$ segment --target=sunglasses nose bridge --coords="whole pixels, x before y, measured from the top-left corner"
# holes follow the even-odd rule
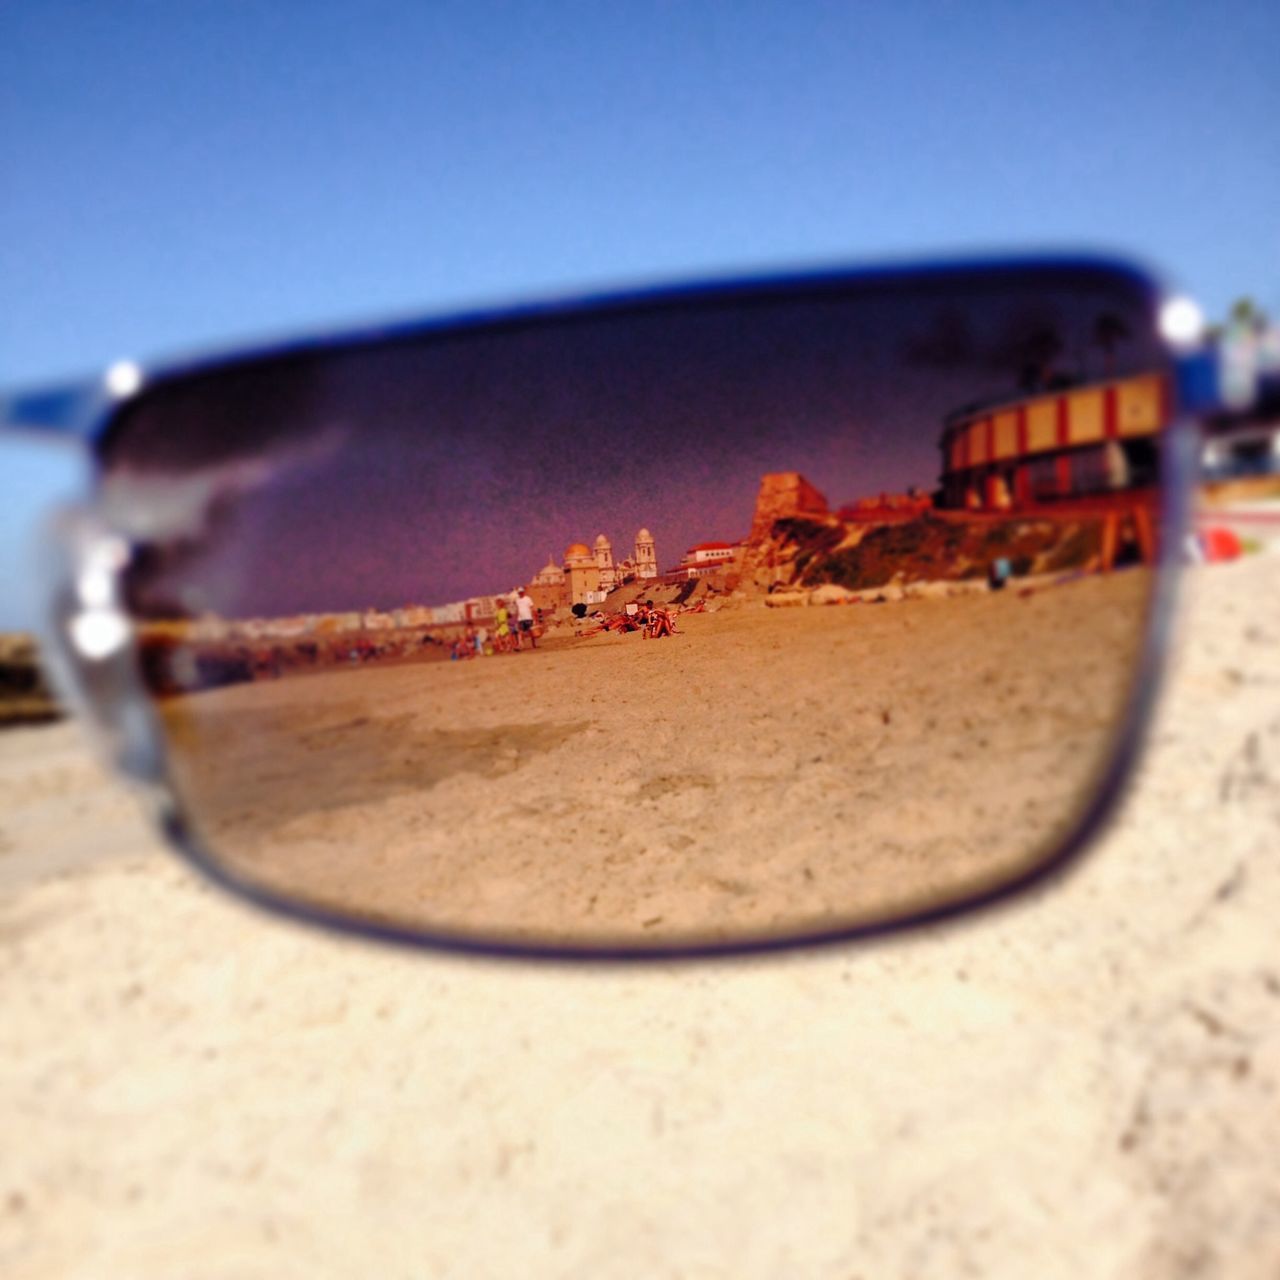
[[[141,680],[136,631],[124,600],[124,573],[131,555],[129,543],[89,506],[75,505],[58,510],[44,528],[39,552],[44,561],[42,580],[48,584],[42,615],[42,653],[52,681],[65,702],[89,725],[94,744],[106,761],[140,783],[162,785],[165,774],[161,741]]]

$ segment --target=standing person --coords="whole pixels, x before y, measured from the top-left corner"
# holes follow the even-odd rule
[[[513,644],[513,636],[509,621],[509,614],[506,600],[499,600],[497,605],[495,618],[496,626],[495,649],[500,653],[506,653],[518,646],[518,640]]]
[[[532,599],[521,586],[517,592],[517,599],[516,603],[521,639],[527,638],[533,648],[537,647],[534,631],[534,608]]]
[[[512,652],[517,652],[522,648],[518,614],[518,589],[515,589],[505,602],[511,623]]]

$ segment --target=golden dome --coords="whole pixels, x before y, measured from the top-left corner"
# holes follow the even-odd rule
[[[587,546],[581,543],[573,543],[565,550],[565,560],[584,557],[590,557],[591,553]]]

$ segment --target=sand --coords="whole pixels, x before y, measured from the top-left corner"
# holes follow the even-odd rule
[[[1195,573],[1187,641],[1142,778],[1114,830],[1070,881],[1020,907],[903,941],[748,963],[605,970],[468,962],[336,942],[239,908],[172,861],[88,763],[69,725],[0,735],[3,991],[0,995],[0,1273],[20,1280],[130,1278],[609,1276],[613,1277],[940,1276],[1268,1280],[1280,1271],[1280,976],[1275,925],[1280,905],[1280,608],[1274,557]]]
[[[1109,754],[1115,721],[1130,688],[1151,578],[1142,570],[1039,589],[849,606],[771,609],[759,598],[722,611],[681,617],[679,635],[656,640],[610,633],[506,657],[351,670],[253,683],[166,700],[163,711],[177,747],[177,773],[206,843],[247,877],[347,912],[403,924],[553,944],[691,942],[835,928],[890,916],[1004,878],[1072,822]]]

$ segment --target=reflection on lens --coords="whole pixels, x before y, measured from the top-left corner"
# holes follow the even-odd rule
[[[104,498],[136,549],[128,587],[143,624],[142,667],[169,739],[174,784],[199,840],[241,878],[360,918],[513,942],[649,947],[800,934],[893,918],[1000,883],[1043,857],[1071,829],[1109,760],[1141,650],[1160,533],[1157,498],[1168,385],[1145,294],[1100,274],[930,290],[892,285],[640,307],[249,365],[155,387],[107,441]]]

